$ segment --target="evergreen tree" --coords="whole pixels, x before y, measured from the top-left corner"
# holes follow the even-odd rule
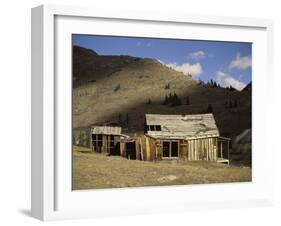
[[[229,108],[232,108],[233,106],[231,99],[229,102]]]
[[[234,101],[233,107],[236,108],[238,107],[238,103],[236,98]]]
[[[200,78],[197,84],[200,86],[205,84],[204,83]]]
[[[213,109],[211,104],[208,104],[207,113],[213,113]]]
[[[227,100],[224,105],[225,105],[225,108],[228,108],[229,106],[229,104]]]
[[[122,115],[120,113],[118,116],[118,122],[119,126],[122,126]]]
[[[170,92],[169,95],[169,102],[171,102],[173,97],[172,98],[172,94]]]
[[[234,91],[235,89],[231,86],[230,85],[228,89],[231,91]]]
[[[176,106],[177,98],[177,96],[175,92],[173,96],[171,96],[171,100],[170,103],[171,101],[171,106]]]
[[[169,103],[169,99],[167,95],[166,94],[165,99],[163,103],[164,105],[168,105]]]
[[[190,105],[190,99],[188,95],[186,98],[186,105]]]
[[[128,127],[129,123],[129,115],[130,114],[126,113],[126,124]]]
[[[165,89],[170,89],[170,84],[168,83],[165,87]]]
[[[214,81],[213,87],[218,87],[217,83],[215,82]]]
[[[182,103],[181,104],[181,99],[179,98],[177,98],[177,106],[181,105]]]
[[[173,97],[171,93],[169,93],[168,99],[168,103],[169,105],[173,105]]]
[[[174,95],[172,97],[171,104],[172,106],[176,106],[181,105],[181,101],[178,97],[176,93],[174,93]]]

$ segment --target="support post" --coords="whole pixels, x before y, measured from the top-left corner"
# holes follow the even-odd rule
[[[227,141],[228,151],[228,166],[229,164],[230,159],[229,148],[229,140]]]
[[[221,142],[221,148],[220,152],[221,154],[221,158],[223,158],[222,149],[222,140]]]
[[[90,146],[92,153],[93,151],[93,147],[92,134],[92,129],[90,129]]]

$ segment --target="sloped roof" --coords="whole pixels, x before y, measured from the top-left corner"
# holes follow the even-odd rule
[[[117,127],[103,126],[93,126],[91,129],[91,133],[93,134],[97,134],[112,135],[121,135],[121,127]]]
[[[207,137],[215,137],[219,136],[219,133],[213,114],[203,114],[181,115],[176,115],[154,114],[146,114],[146,125],[161,125],[161,131],[148,131],[147,134],[154,138],[171,139],[193,139]]]

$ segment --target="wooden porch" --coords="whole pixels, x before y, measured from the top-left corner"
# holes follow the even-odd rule
[[[229,164],[230,150],[229,152],[231,139],[230,138],[222,137],[218,137],[218,153],[217,160],[216,162],[224,164]]]

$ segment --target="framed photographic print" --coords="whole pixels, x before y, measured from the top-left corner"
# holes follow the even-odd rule
[[[128,12],[60,6],[45,5],[32,9],[32,216],[43,220],[169,212],[201,209],[271,205],[273,198],[272,187],[272,152],[267,146],[268,139],[266,122],[269,105],[266,100],[272,83],[272,21],[259,19],[186,15],[146,12]]]

